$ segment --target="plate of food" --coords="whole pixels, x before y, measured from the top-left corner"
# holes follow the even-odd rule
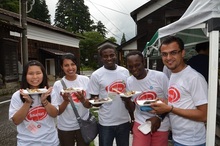
[[[90,103],[94,105],[96,104],[100,104],[112,102],[112,99],[108,97],[106,98],[100,98],[102,99],[97,98],[92,100],[89,100]]]
[[[120,93],[121,98],[122,97],[126,97],[127,98],[137,94],[140,94],[142,92],[140,91],[127,91],[123,93]]]
[[[79,87],[69,87],[71,88],[63,89],[60,91],[63,93],[71,93],[76,92],[84,90],[83,89]]]
[[[152,102],[153,103],[159,101],[155,99],[151,99],[153,100],[137,100],[137,104],[140,106],[150,106]]]
[[[28,89],[28,87],[26,90],[23,90],[24,95],[25,94],[31,94],[29,95],[34,94],[42,94],[47,92],[47,89],[43,88],[35,89]]]

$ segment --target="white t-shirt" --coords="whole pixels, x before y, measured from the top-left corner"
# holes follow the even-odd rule
[[[145,111],[141,111],[140,107],[137,103],[136,100],[142,98],[154,99],[157,98],[167,98],[168,84],[168,80],[167,76],[163,73],[158,71],[148,69],[148,71],[147,75],[144,79],[138,80],[133,76],[130,76],[127,80],[127,87],[129,91],[133,90],[134,91],[141,91],[141,93],[139,95],[135,96],[132,97],[132,99],[136,104],[134,115],[135,119],[135,121],[139,123],[139,124],[143,124],[146,120],[154,116],[156,116],[155,115]],[[168,117],[165,117],[165,118],[161,124],[160,129],[159,127],[158,131],[168,131],[170,125]]]
[[[163,72],[167,75],[168,79],[170,78],[171,74],[171,70],[167,68],[168,67],[164,65],[163,70]]]
[[[71,131],[75,130],[80,129],[79,125],[74,112],[70,103],[69,103],[64,111],[60,116],[59,114],[57,121],[57,125],[58,129],[65,131]],[[77,75],[77,77],[74,81],[70,81],[68,80],[64,77],[62,78],[67,88],[74,87],[81,88],[86,91],[88,82],[89,82],[89,78],[86,76],[81,75]],[[53,96],[54,102],[57,106],[58,105],[62,104],[64,100],[63,101],[63,97],[60,94],[61,91],[64,87],[62,85],[60,80],[59,80],[55,82],[53,86],[53,90],[51,94],[52,98]],[[82,104],[73,93],[72,95],[71,95],[75,105],[79,114],[82,119],[87,119],[89,115],[89,109],[85,108]],[[86,97],[89,98],[88,95],[90,94],[86,94]]]
[[[33,104],[30,106],[32,106],[29,110],[27,115],[24,121],[18,125],[17,126],[17,133],[18,131],[17,138],[17,146],[40,146],[44,145],[51,146],[58,146],[59,142],[57,132],[55,125],[55,119],[48,115],[45,108],[42,106],[41,101],[39,95],[31,95],[33,99]],[[20,91],[16,91],[12,96],[10,105],[9,110],[9,117],[10,121],[11,119],[18,110],[22,107],[23,103],[21,99],[20,98]]]
[[[168,104],[183,109],[196,109],[196,106],[207,104],[208,90],[207,84],[204,78],[201,74],[197,72],[189,66],[188,65],[185,69],[178,73],[172,73],[170,78],[168,94]],[[174,140],[182,144],[187,145],[198,145],[206,142],[206,131],[204,123],[191,120],[184,118],[172,113],[169,114],[172,130]]]
[[[114,70],[108,70],[103,67],[100,68],[94,72],[93,73],[90,78],[90,81],[88,85],[88,92],[93,95],[99,95],[99,98],[103,98],[110,97],[114,100],[113,101],[109,103],[105,103],[100,106],[99,111],[99,123],[104,126],[113,126],[125,123],[129,121],[129,115],[124,103],[123,102],[120,96],[116,92],[112,90],[114,88],[122,92],[126,90],[126,83],[125,85],[126,80],[129,75],[129,73],[127,69],[123,67],[117,65],[116,69]]]

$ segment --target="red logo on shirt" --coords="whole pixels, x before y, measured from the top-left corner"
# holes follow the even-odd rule
[[[171,103],[173,103],[179,100],[180,99],[180,95],[179,91],[175,88],[174,87],[170,87],[168,91],[168,101]]]
[[[142,94],[141,94],[135,99],[136,101],[139,100],[149,100],[156,99],[157,95],[155,92],[151,91],[146,91],[148,92],[142,92]]]
[[[26,117],[27,120],[29,121],[33,120],[34,121],[39,121],[44,119],[47,115],[46,109],[44,107],[38,106],[39,107],[35,107],[29,111]]]
[[[105,88],[108,93],[108,91],[113,92],[115,92],[118,93],[112,89],[115,89],[121,92],[124,92],[126,88],[126,86],[125,82],[121,81],[116,81],[114,82]]]

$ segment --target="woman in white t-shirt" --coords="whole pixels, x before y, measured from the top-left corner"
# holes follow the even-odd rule
[[[17,146],[41,146],[45,145],[50,146],[58,146],[59,142],[55,125],[55,121],[54,119],[57,115],[58,111],[56,107],[51,102],[51,98],[50,94],[52,90],[52,87],[49,88],[48,81],[45,69],[41,63],[35,60],[33,60],[28,62],[23,71],[21,86],[21,89],[15,92],[12,96],[10,105],[9,110],[9,119],[12,120],[15,125],[17,125]]]
[[[86,144],[83,139],[81,134],[79,125],[68,98],[69,94],[71,94],[72,99],[81,118],[85,120],[86,119],[88,119],[89,113],[89,109],[85,108],[83,105],[85,99],[83,98],[79,100],[76,93],[61,93],[61,91],[64,87],[62,85],[60,80],[54,83],[53,88],[54,89],[51,95],[53,97],[55,104],[59,106],[59,114],[57,122],[58,134],[61,146],[74,146],[76,142],[78,146],[89,146],[89,144]],[[64,72],[65,76],[62,79],[64,82],[67,88],[81,88],[85,91],[87,89],[87,85],[90,79],[86,76],[79,75],[75,72],[77,72],[77,62],[76,57],[72,54],[68,53],[68,54],[62,56],[60,62],[61,67]],[[87,97],[89,98],[86,93],[87,92],[81,92],[84,93],[83,97]]]

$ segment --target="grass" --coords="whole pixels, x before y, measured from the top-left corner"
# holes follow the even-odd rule
[[[87,66],[83,66],[83,68],[81,65],[80,70],[85,71],[90,71],[95,69],[92,68]]]
[[[94,115],[97,120],[98,120],[98,112],[95,112],[99,109],[97,108],[90,108],[90,112]],[[92,141],[89,146],[95,146],[94,141]]]

